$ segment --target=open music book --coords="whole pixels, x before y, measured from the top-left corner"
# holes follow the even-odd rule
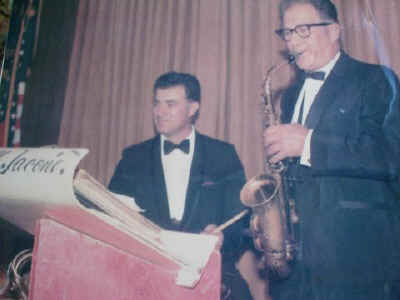
[[[59,211],[78,208],[89,213],[107,224],[128,235],[172,261],[181,267],[176,279],[176,284],[193,288],[200,278],[201,273],[217,243],[217,236],[202,234],[193,234],[164,230],[140,214],[141,208],[137,206],[132,198],[112,193],[85,171],[77,168],[81,159],[88,153],[88,149],[48,148],[0,148],[0,217],[33,234],[36,220],[51,215],[51,211]]]

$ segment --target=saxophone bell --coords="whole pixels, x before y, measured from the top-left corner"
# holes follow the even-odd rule
[[[245,206],[251,207],[253,212],[250,223],[250,230],[252,234],[255,248],[263,252],[263,257],[259,265],[260,269],[267,269],[269,276],[276,278],[287,278],[290,273],[289,261],[291,260],[291,253],[288,252],[288,243],[286,233],[286,227],[283,223],[287,216],[282,215],[283,211],[281,200],[281,178],[275,174],[267,174],[263,173],[250,179],[243,187],[240,194],[240,199]]]

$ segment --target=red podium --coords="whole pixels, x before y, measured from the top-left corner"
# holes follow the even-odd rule
[[[199,300],[216,300],[220,298],[221,260],[219,251],[214,251],[203,272],[200,280],[194,288],[188,288],[176,285],[175,280],[180,268],[176,263],[131,237],[96,218],[88,213],[78,209],[66,209],[58,211],[53,211],[48,214],[49,218],[42,218],[36,223],[35,240],[32,263],[29,300],[111,300],[167,300],[171,299],[178,300],[194,299]]]

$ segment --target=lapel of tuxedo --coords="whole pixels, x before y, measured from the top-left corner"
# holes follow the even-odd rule
[[[162,227],[168,227],[170,223],[169,208],[166,186],[162,164],[161,157],[161,140],[159,134],[154,141],[154,145],[152,151],[152,180],[153,180],[151,189],[154,191],[154,205],[158,215],[160,223]]]
[[[189,223],[191,219],[194,214],[199,213],[196,209],[197,205],[200,200],[200,195],[201,185],[203,181],[203,172],[205,156],[205,146],[203,136],[196,131],[195,146],[192,163],[190,171],[190,176],[186,194],[185,203],[185,207],[183,216],[181,224],[181,229],[184,230]]]
[[[342,52],[339,59],[328,76],[326,80],[316,96],[311,107],[305,122],[305,125],[307,128],[314,129],[317,125],[321,118],[323,114],[334,101],[336,99],[341,98],[337,96],[343,90],[343,86],[346,82],[345,69],[348,62],[348,58],[346,54]]]
[[[293,115],[295,106],[305,79],[303,75],[298,75],[298,80],[296,80],[294,84],[290,87],[288,91],[285,95],[285,99],[283,99],[283,104],[281,118],[282,123],[290,123]]]

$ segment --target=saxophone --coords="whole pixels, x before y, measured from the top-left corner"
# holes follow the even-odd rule
[[[264,169],[264,173],[249,180],[242,189],[240,195],[241,202],[246,206],[252,208],[252,214],[250,224],[250,229],[252,233],[254,244],[257,249],[263,252],[263,256],[261,262],[261,268],[266,268],[270,275],[275,275],[279,278],[286,278],[290,272],[290,266],[289,262],[294,259],[295,245],[293,225],[299,221],[295,211],[294,200],[289,198],[285,191],[285,183],[282,175],[286,169],[285,164],[281,161],[277,163],[271,163],[265,157]],[[264,89],[262,97],[264,109],[264,128],[280,124],[280,120],[276,113],[272,103],[271,82],[271,75],[282,67],[290,64],[295,61],[295,56],[290,56],[288,60],[272,67],[267,72],[263,85]]]

